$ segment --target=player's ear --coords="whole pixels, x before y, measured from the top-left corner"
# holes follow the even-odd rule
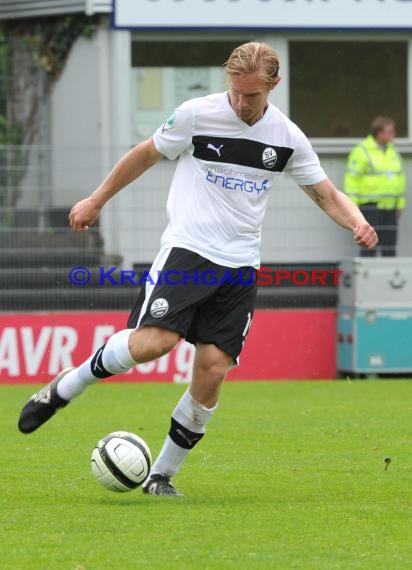
[[[270,91],[274,89],[277,86],[281,79],[279,76],[272,80],[272,81],[270,85]]]

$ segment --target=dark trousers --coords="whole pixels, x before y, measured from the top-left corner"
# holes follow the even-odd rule
[[[378,209],[375,203],[368,203],[360,206],[360,209],[368,222],[374,227],[377,232],[379,240],[378,246],[374,250],[369,250],[363,247],[361,249],[360,255],[363,257],[375,257],[379,250],[382,257],[391,257],[396,255],[397,231],[397,224],[398,220],[397,215],[397,210],[388,210]]]

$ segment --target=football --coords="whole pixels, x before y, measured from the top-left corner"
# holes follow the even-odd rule
[[[97,442],[91,456],[91,466],[93,475],[100,484],[107,489],[116,492],[127,492],[137,488],[143,483],[148,476],[150,471],[152,459],[150,449],[146,442],[140,437],[133,433],[124,431],[119,431],[110,433]]]

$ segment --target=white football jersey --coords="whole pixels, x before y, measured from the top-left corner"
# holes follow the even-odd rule
[[[227,93],[218,93],[186,101],[175,112],[154,134],[154,142],[157,150],[169,159],[179,158],[171,185],[167,206],[168,223],[161,240],[162,247],[181,247],[191,250],[216,263],[230,267],[252,266],[258,269],[260,261],[261,230],[269,191],[285,171],[299,185],[313,184],[327,178],[317,156],[303,132],[270,102],[264,116],[251,127],[240,119],[230,105]]]

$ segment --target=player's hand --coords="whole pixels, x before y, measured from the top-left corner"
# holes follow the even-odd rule
[[[78,202],[73,206],[70,212],[69,217],[69,221],[70,225],[74,231],[87,231],[90,225],[94,224],[98,217],[100,213],[100,208],[98,207],[93,199],[89,197]]]
[[[376,246],[378,242],[378,238],[377,234],[375,230],[371,225],[366,222],[363,222],[354,228],[353,233],[354,239],[357,245],[367,247],[368,249],[372,249]]]

